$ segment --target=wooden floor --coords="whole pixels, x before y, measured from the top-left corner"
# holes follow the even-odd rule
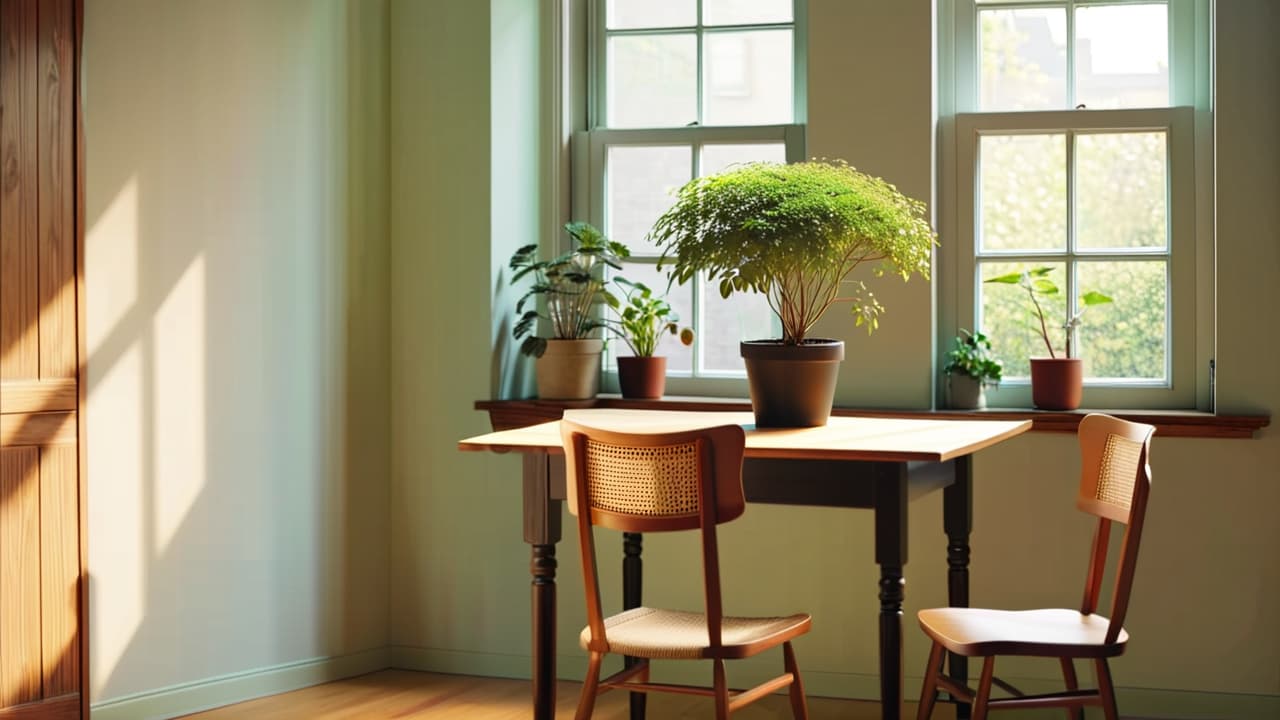
[[[529,682],[393,670],[386,670],[355,678],[321,685],[186,716],[190,720],[355,720],[429,720],[464,718],[468,720],[524,720],[531,716]],[[648,716],[654,720],[706,719],[712,715],[711,699],[683,696],[651,695]],[[809,705],[811,720],[870,720],[881,716],[876,703],[811,697]],[[786,695],[776,695],[764,699],[734,714],[735,720],[771,720],[791,717]],[[600,698],[593,717],[597,720],[620,720],[627,717],[625,694],[610,692]],[[572,718],[581,685],[563,681],[559,684],[557,718]],[[933,716],[938,720],[950,720],[955,717],[950,707],[940,704]],[[915,706],[910,704],[906,715],[914,718]]]

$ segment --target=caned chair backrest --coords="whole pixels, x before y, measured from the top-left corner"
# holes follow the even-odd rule
[[[592,651],[608,650],[598,581],[593,525],[633,533],[699,529],[702,547],[705,602],[710,648],[721,647],[722,608],[715,525],[738,518],[745,509],[741,472],[746,433],[736,424],[674,433],[623,433],[595,428],[562,419],[561,431],[566,460],[566,492],[569,509],[577,518]]]
[[[1078,509],[1099,517],[1092,550],[1081,612],[1091,614],[1097,611],[1106,562],[1111,522],[1119,522],[1125,526],[1113,593],[1107,642],[1116,642],[1127,611],[1151,483],[1151,473],[1148,461],[1153,426],[1123,420],[1102,414],[1090,414],[1081,421],[1078,431],[1082,462],[1081,480],[1077,500]]]

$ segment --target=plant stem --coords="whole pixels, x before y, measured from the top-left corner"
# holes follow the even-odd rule
[[[1047,333],[1047,327],[1045,321],[1043,310],[1035,297],[1035,293],[1028,287],[1028,293],[1037,313],[1041,328],[1042,337],[1049,352],[1050,358],[1057,358],[1053,349]]]

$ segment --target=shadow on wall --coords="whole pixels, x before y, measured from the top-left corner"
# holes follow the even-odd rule
[[[381,529],[387,515],[386,299],[369,280],[385,272],[385,231],[347,182],[348,172],[378,161],[349,146],[355,63],[348,63],[352,8],[299,2],[170,4],[155,0],[101,13],[86,9],[87,251],[88,451],[92,699],[97,702],[164,687],[302,660],[352,653],[386,645],[387,548]]]

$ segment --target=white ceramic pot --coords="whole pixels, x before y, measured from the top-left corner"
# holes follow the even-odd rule
[[[986,403],[984,384],[966,373],[948,373],[947,379],[948,385],[948,404],[951,409],[985,409]]]

